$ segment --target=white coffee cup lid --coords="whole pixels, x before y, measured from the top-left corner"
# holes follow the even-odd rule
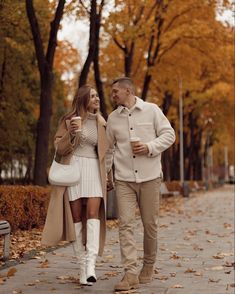
[[[138,137],[131,137],[130,140],[130,142],[135,142],[140,141],[140,138]]]
[[[75,119],[81,119],[81,117],[80,116],[76,116],[71,118],[72,120]]]

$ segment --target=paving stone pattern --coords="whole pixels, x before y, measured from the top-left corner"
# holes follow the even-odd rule
[[[187,198],[181,198],[173,211],[166,212],[159,220],[159,247],[155,273],[153,282],[142,286],[137,290],[129,292],[120,292],[118,293],[175,294],[234,294],[234,267],[231,266],[234,261],[234,186],[227,186],[207,192],[194,194]],[[70,294],[81,293],[113,293],[114,286],[122,277],[122,267],[120,263],[120,255],[118,237],[118,228],[108,229],[106,246],[104,255],[97,260],[97,271],[98,281],[92,286],[81,287],[78,282],[76,265],[71,246],[67,246],[46,254],[42,254],[36,259],[31,259],[21,264],[14,266],[16,273],[0,286],[0,294],[21,293],[27,293],[31,294],[40,293]],[[138,216],[135,229],[140,267],[141,268],[143,250],[142,246],[143,228]],[[7,268],[0,271],[0,276],[5,274],[11,269]]]

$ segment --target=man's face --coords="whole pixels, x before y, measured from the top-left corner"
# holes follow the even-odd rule
[[[125,104],[129,95],[129,90],[124,86],[120,86],[119,83],[115,83],[112,87],[111,98],[117,105],[121,105]]]

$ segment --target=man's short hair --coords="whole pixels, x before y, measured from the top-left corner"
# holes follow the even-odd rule
[[[119,78],[113,81],[112,86],[117,83],[121,85],[121,86],[125,86],[124,85],[129,87],[132,91],[134,95],[135,91],[135,89],[132,79],[128,77],[123,77]]]

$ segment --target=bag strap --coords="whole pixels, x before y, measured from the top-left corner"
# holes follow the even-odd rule
[[[54,155],[53,160],[57,159],[56,158],[57,148],[59,147],[56,146]],[[71,156],[74,154],[75,150],[74,149],[71,153]]]

